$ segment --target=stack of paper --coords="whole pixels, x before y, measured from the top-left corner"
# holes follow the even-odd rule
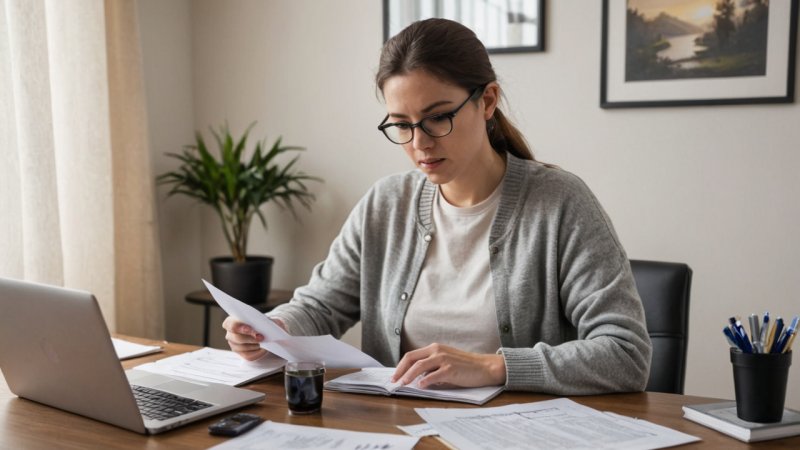
[[[158,346],[154,346],[144,345],[116,338],[112,338],[113,345],[119,359],[122,360],[146,355],[163,351],[162,347]]]
[[[504,450],[510,448],[543,449],[563,448],[578,449],[654,449],[674,446],[701,440],[699,438],[648,422],[607,412],[603,413],[564,398],[553,400],[523,404],[515,404],[492,408],[469,408],[465,409],[447,408],[417,408],[416,412],[428,423],[439,432],[440,437],[452,446],[461,450],[478,449],[491,449]]]
[[[240,386],[255,380],[281,371],[286,361],[271,354],[253,362],[246,361],[232,351],[221,350],[208,348],[198,350],[162,359],[155,362],[137,366],[135,369],[202,382],[210,382],[234,386]]]

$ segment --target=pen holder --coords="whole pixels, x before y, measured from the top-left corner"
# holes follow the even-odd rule
[[[737,411],[737,416],[741,419],[749,422],[764,423],[778,422],[782,420],[789,370],[791,363],[792,351],[780,354],[758,353],[744,353],[737,349],[731,348],[730,357],[733,367],[734,383]]]

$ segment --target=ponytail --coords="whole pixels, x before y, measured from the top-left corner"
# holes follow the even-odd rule
[[[531,150],[526,140],[522,134],[502,112],[499,108],[496,108],[491,119],[487,121],[487,130],[491,146],[500,154],[507,152],[521,159],[530,160],[535,160]]]

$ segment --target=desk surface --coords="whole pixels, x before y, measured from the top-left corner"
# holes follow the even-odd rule
[[[0,448],[50,449],[55,448],[145,448],[149,449],[206,448],[222,442],[226,439],[207,434],[207,426],[219,418],[211,418],[155,436],[145,436],[16,397],[9,390],[4,378],[0,377]],[[268,394],[264,402],[241,409],[277,422],[364,431],[402,434],[396,425],[409,425],[423,422],[414,411],[414,407],[474,407],[465,404],[427,400],[352,394],[325,391],[322,414],[307,416],[292,416],[288,414],[284,395],[283,380],[280,375],[274,375],[251,384],[247,387]],[[717,399],[659,393],[635,393],[577,397],[571,397],[574,401],[602,411],[611,411],[624,415],[643,419],[702,438],[702,442],[687,445],[685,448],[751,448],[749,445],[682,418],[681,405],[712,402]],[[159,343],[165,347],[165,352],[124,361],[123,366],[127,368],[165,357],[197,349],[196,346],[168,343]],[[555,397],[529,393],[505,392],[484,406],[497,406],[514,403],[523,403],[550,399]],[[786,439],[762,442],[752,446],[760,448],[800,448],[800,436]],[[420,439],[417,449],[442,449],[447,448],[433,437]],[[149,344],[157,342],[122,336],[129,340]],[[346,371],[329,370],[329,376],[334,377]]]

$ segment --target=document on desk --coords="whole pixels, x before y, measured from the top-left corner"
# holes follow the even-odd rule
[[[232,351],[221,350],[206,347],[202,349],[165,358],[158,361],[137,366],[135,369],[202,382],[210,382],[234,386],[240,386],[260,378],[282,371],[285,361],[274,355],[268,355],[256,361],[246,361]]]
[[[215,450],[235,449],[240,450],[251,450],[269,448],[275,448],[301,450],[308,449],[353,449],[410,450],[418,443],[419,437],[380,433],[358,432],[336,429],[285,424],[267,421],[243,435],[229,440],[211,448]]]
[[[251,326],[255,330],[265,336],[265,341],[259,346],[288,361],[323,361],[328,368],[351,368],[384,367],[379,362],[354,347],[334,338],[330,335],[318,336],[291,336],[263,314],[251,306],[240,301],[220,290],[207,281],[202,280],[214,299],[227,314],[235,317]]]
[[[610,413],[604,413],[577,403],[568,399],[563,398],[524,404],[515,404],[492,408],[445,409],[441,408],[417,408],[416,412],[439,432],[440,437],[453,446],[462,450],[479,449],[504,450],[508,448],[544,449],[560,448],[583,449],[616,449],[637,450],[664,448],[699,441],[699,438],[648,422]]]
[[[163,351],[163,348],[159,346],[144,345],[117,338],[112,338],[112,343],[119,359],[123,360],[155,353]]]

